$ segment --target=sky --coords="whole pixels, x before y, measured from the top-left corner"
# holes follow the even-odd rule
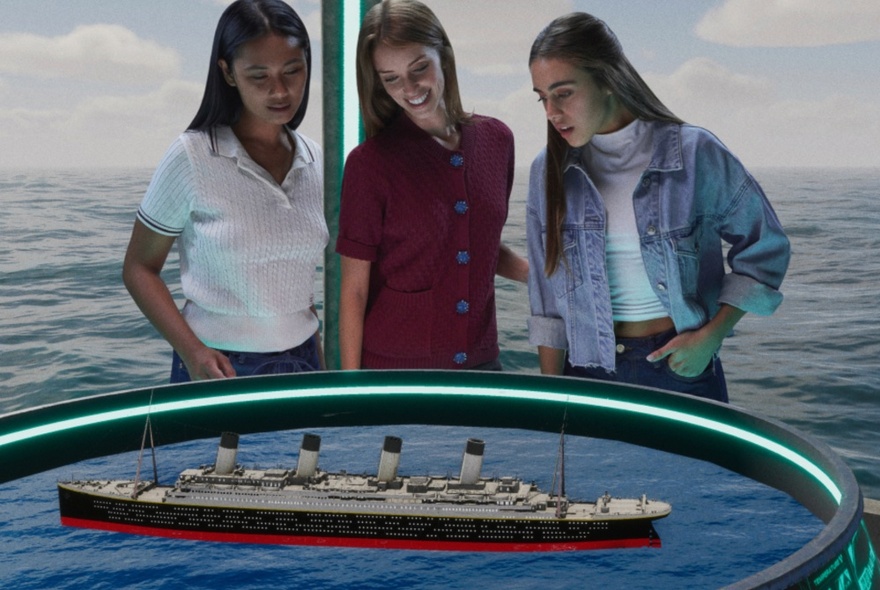
[[[455,49],[463,103],[467,110],[500,118],[515,132],[518,165],[528,165],[544,143],[545,117],[531,85],[527,64],[529,48],[536,34],[555,17],[575,10],[588,12],[606,21],[619,38],[628,57],[656,93],[679,117],[712,130],[749,167],[880,167],[880,1],[871,0],[426,0],[444,25]],[[0,0],[0,169],[140,167],[153,169],[172,140],[189,124],[202,98],[215,25],[228,0]],[[321,0],[289,0],[307,25],[315,50],[311,103],[301,131],[321,143]]]

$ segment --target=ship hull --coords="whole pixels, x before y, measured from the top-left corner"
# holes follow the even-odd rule
[[[499,517],[445,516],[349,510],[343,511],[332,510],[221,506],[191,503],[155,502],[91,493],[59,484],[60,513],[62,525],[111,531],[173,538],[223,542],[427,550],[532,552],[648,547],[660,547],[661,543],[649,517],[639,517],[581,520],[510,515]]]

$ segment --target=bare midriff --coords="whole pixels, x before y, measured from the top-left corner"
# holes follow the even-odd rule
[[[642,338],[652,336],[674,328],[675,327],[670,317],[664,317],[649,320],[630,322],[618,321],[614,322],[614,331],[616,336],[622,338]]]

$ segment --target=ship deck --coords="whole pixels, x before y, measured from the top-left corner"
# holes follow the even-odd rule
[[[202,477],[193,477],[193,469],[183,473],[176,486],[157,486],[148,482],[140,482],[134,498],[134,482],[130,480],[95,480],[63,483],[58,485],[89,494],[134,502],[173,505],[290,511],[335,512],[386,515],[405,515],[509,519],[557,519],[556,499],[528,484],[511,487],[503,480],[483,478],[473,489],[455,488],[448,478],[415,478],[419,492],[408,491],[410,479],[404,477],[398,486],[381,489],[372,477],[344,474],[333,474],[309,485],[278,485],[278,477],[269,477],[273,484],[265,487],[259,483],[266,471],[243,471],[234,483],[209,483]],[[612,520],[657,519],[668,515],[672,508],[666,503],[647,499],[615,498],[607,494],[592,502],[563,501],[565,520]]]

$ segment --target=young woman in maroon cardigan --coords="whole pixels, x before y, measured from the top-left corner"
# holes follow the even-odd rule
[[[344,172],[337,252],[342,256],[340,315],[340,345],[342,369],[373,368],[500,369],[495,312],[494,275],[526,282],[529,264],[500,243],[514,172],[513,133],[500,120],[464,113],[459,94],[453,50],[444,29],[430,9],[416,0],[385,0],[367,12],[358,39],[357,76],[360,103],[368,139],[349,154]]]

